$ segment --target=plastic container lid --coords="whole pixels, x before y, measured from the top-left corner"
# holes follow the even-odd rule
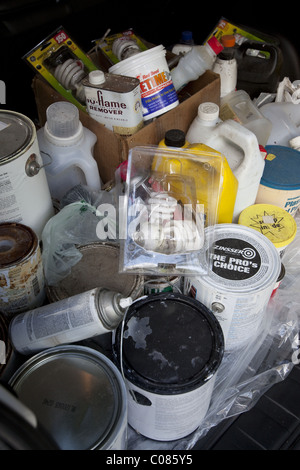
[[[90,84],[95,85],[99,85],[105,82],[105,74],[103,71],[99,70],[95,70],[90,72],[88,77]]]
[[[235,39],[234,35],[223,35],[221,38],[221,44],[225,47],[234,47],[235,45]]]
[[[219,116],[219,107],[217,104],[210,102],[204,102],[206,103],[201,103],[198,108],[198,117],[203,120],[208,121],[215,121]]]
[[[279,249],[285,247],[294,240],[297,232],[297,225],[294,217],[282,208],[271,204],[255,204],[248,207],[242,211],[239,217],[238,223],[249,227],[263,234]]]
[[[181,34],[181,40],[184,44],[185,43],[191,44],[193,41],[193,35],[192,31],[183,31]]]
[[[286,190],[295,190],[300,189],[300,154],[298,150],[283,146],[273,145],[269,146],[265,146],[268,154],[265,160],[265,168],[261,179],[260,184],[271,188]]]
[[[47,122],[47,126],[48,130],[53,136],[61,138],[68,138],[74,136],[78,131],[80,127],[79,115],[79,111],[77,107],[71,103],[63,101],[59,101],[52,104],[47,108],[46,112]]]
[[[165,140],[164,138],[165,145],[172,147],[182,147],[185,145],[186,141],[185,133],[182,130],[178,129],[169,129],[165,134]]]

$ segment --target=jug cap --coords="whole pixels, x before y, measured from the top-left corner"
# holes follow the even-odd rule
[[[170,129],[165,133],[165,137],[164,142],[165,140],[165,145],[173,147],[183,147],[186,142],[185,132],[179,129]]]
[[[90,84],[95,85],[99,85],[105,82],[105,75],[103,71],[99,70],[95,70],[90,72],[88,77],[89,81]]]
[[[47,126],[48,130],[53,136],[61,138],[68,138],[73,136],[77,133],[80,126],[79,116],[79,112],[77,107],[71,103],[63,101],[59,101],[52,104],[48,107],[46,111],[47,121]]]
[[[234,47],[235,45],[235,36],[233,35],[223,35],[221,38],[221,44],[225,47]]]
[[[219,116],[219,106],[216,104],[212,102],[204,102],[206,103],[201,103],[198,108],[198,117],[203,120],[208,121],[215,121]]]

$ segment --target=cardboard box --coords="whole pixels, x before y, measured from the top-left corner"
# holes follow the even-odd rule
[[[81,123],[97,135],[97,142],[94,149],[94,156],[98,165],[100,176],[104,184],[113,179],[116,168],[122,162],[127,160],[129,149],[142,145],[157,145],[163,138],[166,131],[173,128],[177,128],[186,132],[194,118],[196,117],[199,104],[209,100],[219,105],[220,97],[220,76],[210,71],[208,71],[197,80],[189,83],[179,95],[180,104],[176,107],[164,114],[154,119],[151,123],[147,124],[134,135],[126,137],[116,134],[89,116],[86,112],[79,110]],[[42,127],[45,123],[46,119],[46,110],[49,105],[56,101],[64,100],[64,98],[39,76],[35,76],[33,80],[33,88],[38,112],[39,122]]]

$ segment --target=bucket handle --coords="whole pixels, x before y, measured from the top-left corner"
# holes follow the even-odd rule
[[[42,165],[39,164],[37,160],[37,155],[34,153],[30,155],[26,162],[25,167],[25,171],[27,175],[27,176],[32,177],[38,174],[41,169],[45,167],[50,165],[52,162],[52,158],[48,153],[44,152],[40,152],[46,155],[50,158],[50,162]]]

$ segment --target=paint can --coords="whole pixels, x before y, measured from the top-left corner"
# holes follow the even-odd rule
[[[265,160],[265,166],[258,190],[255,203],[262,203],[273,204],[283,208],[294,217],[300,204],[300,152],[293,148],[275,145],[266,146],[267,156]]]
[[[250,227],[266,236],[275,246],[281,258],[282,258],[287,247],[295,238],[297,231],[297,225],[293,216],[285,210],[280,207],[270,204],[254,204],[243,210],[239,217],[238,223],[242,225]]]
[[[2,381],[8,362],[10,361],[13,351],[11,342],[9,337],[8,330],[9,323],[7,318],[0,311],[0,378]]]
[[[281,262],[281,270],[278,278],[276,282],[272,293],[271,296],[272,298],[275,295],[281,283],[285,276],[285,267]]]
[[[176,107],[179,103],[178,97],[174,87],[166,58],[166,51],[162,44],[154,47],[123,60],[110,67],[108,71],[114,74],[123,75],[139,79],[140,83],[141,98],[143,110],[143,117],[145,121],[158,116]]]
[[[14,223],[2,223],[0,229],[0,310],[10,317],[33,308],[41,306],[46,299],[45,284],[41,252],[37,236],[31,228],[22,224]]]
[[[82,256],[78,263],[71,268],[70,274],[63,279],[57,284],[52,286],[48,285],[46,288],[49,301],[53,302],[85,292],[98,287],[102,287],[114,292],[118,292],[125,297],[130,297],[134,300],[143,293],[143,284],[144,280],[144,276],[124,273],[119,273],[119,265],[120,249],[119,245],[109,242],[99,242],[101,241],[83,245],[76,247]]]
[[[203,305],[193,299],[178,293],[161,293],[147,296],[137,300],[129,307],[124,323],[116,329],[113,347],[114,356],[123,374],[126,383],[128,403],[128,423],[140,434],[154,440],[169,441],[187,436],[201,424],[207,412],[210,402],[216,374],[223,358],[224,342],[222,330],[214,315]]]
[[[112,361],[100,352],[84,346],[56,346],[33,356],[20,367],[12,376],[9,383],[19,398],[36,416],[38,421],[53,439],[61,450],[125,450],[127,445],[127,400],[125,384],[119,371]]]
[[[42,159],[40,153],[34,123],[27,117],[14,111],[0,110],[0,175],[1,189],[0,222],[15,222],[22,223],[32,228],[39,238],[47,221],[54,215],[54,211]]]
[[[181,293],[182,285],[182,276],[158,277],[146,276],[144,286],[144,293],[148,295],[149,294],[154,294],[164,292],[177,292]]]
[[[212,310],[222,327],[225,339],[225,351],[236,350],[244,347],[254,340],[264,317],[265,308],[269,301],[279,275],[281,267],[280,257],[273,243],[265,236],[251,228],[234,224],[219,224],[214,227],[210,226],[206,230],[205,240],[212,240],[210,233],[214,230],[213,241],[211,245],[207,241],[204,248],[206,252],[207,273],[201,277],[185,277],[184,293],[194,297]]]

